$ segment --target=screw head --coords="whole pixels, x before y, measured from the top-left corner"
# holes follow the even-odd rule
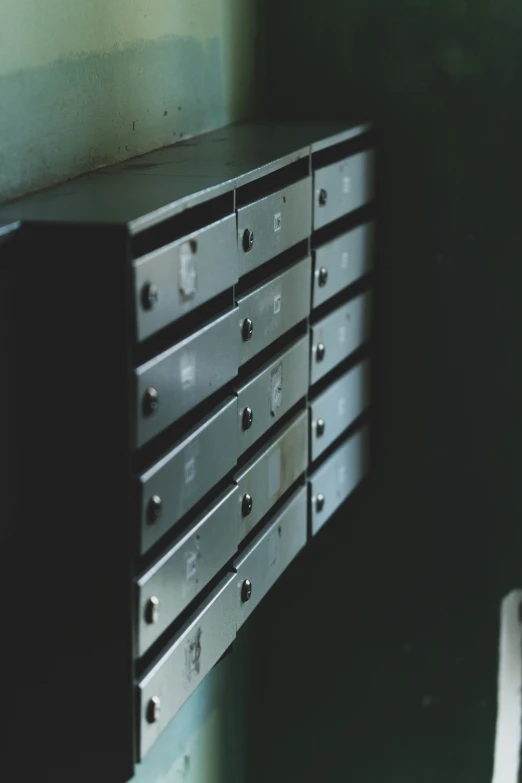
[[[146,612],[145,614],[147,624],[155,624],[159,621],[160,603],[159,599],[155,596],[152,596],[148,601],[146,607]]]
[[[254,243],[254,232],[249,229],[245,229],[243,236],[243,248],[244,252],[248,252],[252,250]]]
[[[324,419],[320,418],[318,418],[316,422],[316,434],[319,438],[320,437],[324,434],[325,428],[325,423]]]
[[[316,509],[319,513],[323,510],[325,503],[325,496],[321,493],[319,493],[316,497]]]
[[[242,515],[245,517],[251,513],[253,505],[253,500],[251,495],[247,493],[243,496],[242,503]]]
[[[246,318],[243,322],[242,329],[242,337],[244,342],[248,341],[252,338],[253,332],[253,323],[250,318]]]
[[[157,390],[153,387],[149,387],[146,391],[143,398],[143,411],[146,416],[153,415],[157,410],[159,406],[159,394]]]
[[[148,283],[143,286],[141,294],[141,299],[143,308],[147,310],[152,310],[157,303],[159,295],[158,291],[157,286],[151,283]]]
[[[159,697],[155,696],[150,699],[150,700],[147,706],[147,721],[150,723],[154,723],[158,721],[160,717],[161,709],[161,703]]]
[[[150,499],[148,504],[147,515],[148,520],[150,525],[156,522],[160,518],[162,511],[162,501],[160,495],[153,495]]]
[[[318,279],[319,286],[322,287],[326,285],[328,277],[328,271],[325,267],[321,267],[319,270]]]
[[[325,206],[327,202],[328,198],[328,196],[327,192],[323,187],[319,192],[318,199],[320,207],[321,206]]]
[[[322,343],[318,343],[317,347],[316,348],[316,361],[319,361],[318,362],[323,360],[325,355],[325,345]]]
[[[249,579],[245,579],[242,584],[241,589],[241,601],[244,603],[248,602],[252,594],[252,584]]]
[[[252,427],[253,421],[253,410],[249,407],[245,407],[242,418],[242,424],[243,430],[248,430]]]

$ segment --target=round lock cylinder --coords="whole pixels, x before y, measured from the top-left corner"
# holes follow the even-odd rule
[[[244,604],[250,600],[252,593],[252,584],[249,579],[245,579],[242,584],[241,589],[241,600]]]
[[[318,418],[316,424],[316,434],[319,438],[320,437],[324,434],[325,430],[325,423],[324,419],[320,418]]]
[[[159,394],[157,390],[153,387],[149,387],[146,391],[144,395],[143,402],[143,410],[145,415],[149,416],[154,414],[157,410],[159,406]]]
[[[321,493],[319,493],[316,497],[316,509],[319,513],[320,512],[324,509],[325,503],[325,496]]]
[[[159,295],[157,287],[153,283],[148,283],[143,286],[141,298],[143,308],[147,310],[152,310],[158,301]]]
[[[325,356],[325,345],[322,343],[318,343],[317,347],[316,348],[316,361],[319,362],[323,360]]]
[[[242,426],[244,431],[248,430],[252,427],[253,421],[253,413],[252,408],[248,407],[243,411],[242,422]]]
[[[326,268],[322,266],[319,270],[318,277],[318,282],[320,287],[324,287],[326,285],[328,278],[328,272]]]
[[[156,596],[152,596],[148,601],[146,607],[146,612],[145,614],[147,624],[155,624],[159,621],[160,605],[160,601]]]
[[[159,697],[155,696],[150,699],[150,700],[147,706],[147,721],[150,723],[155,723],[159,720],[161,712],[161,703]]]
[[[248,252],[252,250],[254,243],[254,232],[249,229],[245,229],[243,236],[243,248],[244,252]]]
[[[253,500],[250,494],[246,493],[243,497],[242,502],[242,513],[243,517],[250,515],[253,505]]]
[[[242,327],[242,335],[243,341],[247,342],[252,338],[253,332],[253,323],[250,318],[246,318],[243,322]]]
[[[160,518],[162,511],[163,504],[160,495],[153,495],[150,499],[148,504],[147,513],[147,517],[149,524],[153,524],[155,522]]]

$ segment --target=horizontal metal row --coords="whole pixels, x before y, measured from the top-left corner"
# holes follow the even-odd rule
[[[193,617],[182,627],[168,646],[139,681],[140,751],[143,757],[182,705],[234,640],[237,631],[306,543],[308,518],[312,519],[312,533],[316,533],[347,498],[367,473],[369,462],[369,432],[363,428],[343,443],[309,479],[308,486],[303,483],[268,521],[250,544],[233,562],[232,571],[225,576]],[[242,489],[234,486],[224,493],[212,510],[203,516],[139,582],[139,603],[142,620],[140,642],[145,647],[182,608],[184,600],[190,600],[198,583],[207,583],[213,572],[233,558],[238,534],[238,515],[235,511]],[[266,482],[271,481],[269,467]]]

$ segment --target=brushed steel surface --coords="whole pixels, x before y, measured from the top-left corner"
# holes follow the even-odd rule
[[[137,580],[138,630],[138,655],[143,655],[146,651],[230,559],[237,550],[239,539],[239,522],[238,487],[233,485],[221,494],[214,504],[204,512],[183,532],[169,549]],[[159,600],[159,606],[156,623],[150,623],[147,614],[147,608],[153,595]]]
[[[316,230],[350,212],[363,206],[371,201],[374,195],[374,153],[372,149],[364,152],[357,153],[343,160],[318,169],[314,173],[313,229]],[[323,189],[327,194],[327,202],[321,207],[319,195]]]
[[[235,639],[237,618],[237,574],[231,574],[224,578],[195,616],[188,621],[161,656],[138,683],[138,704],[140,733],[139,742],[140,758],[146,754],[184,703]],[[156,698],[161,706],[157,720],[150,722],[150,703]]]
[[[238,278],[238,254],[236,240],[236,215],[230,215],[225,218],[133,261],[137,340],[143,340],[235,284]],[[154,285],[158,293],[158,300],[150,310],[143,306],[143,292],[146,285]]]
[[[311,257],[306,257],[280,274],[274,275],[268,280],[238,299],[239,334],[241,333],[244,320],[249,318],[253,325],[252,337],[247,341],[241,340],[239,348],[239,364],[243,364],[308,316],[310,308]]]
[[[239,629],[303,547],[307,541],[307,487],[301,487],[292,496],[274,518],[262,530],[241,556],[234,562],[234,567],[237,572],[237,628]],[[250,595],[247,601],[243,601],[242,590],[245,579],[251,583]]]
[[[196,503],[236,465],[238,448],[237,439],[237,399],[233,397],[221,405],[169,452],[140,477],[141,493],[141,553],[145,552],[182,518]],[[162,508],[160,517],[151,523],[148,516],[148,505],[154,496],[161,498]]]
[[[176,421],[237,375],[239,336],[237,326],[238,309],[234,308],[216,319],[185,339],[139,367],[135,371],[135,385],[136,391],[135,406],[136,446],[140,447],[168,426]],[[147,413],[143,408],[143,400],[146,390],[152,388],[158,392],[158,405],[155,413]]]
[[[351,369],[329,387],[317,398],[310,404],[311,422],[311,461],[317,459],[363,412],[370,405],[370,360],[365,360]],[[324,430],[321,435],[321,428],[317,423],[324,422]]]
[[[369,468],[369,433],[368,428],[364,428],[352,436],[335,451],[309,478],[311,507],[310,511],[312,535],[316,534],[354,490],[365,476]],[[316,502],[323,495],[321,504]]]
[[[239,453],[241,454],[251,446],[299,401],[307,393],[309,377],[309,338],[305,336],[295,341],[291,346],[281,351],[235,391],[238,397],[238,429]],[[252,413],[252,422],[249,429],[244,429],[244,413],[248,408]]]
[[[276,434],[244,467],[235,477],[239,490],[238,500],[241,505],[244,495],[250,495],[252,499],[252,509],[249,515],[240,517],[240,541],[244,538],[257,524],[277,501],[304,472],[308,464],[308,415],[306,410],[292,419],[282,432]]]
[[[238,225],[239,269],[240,277],[308,237],[311,232],[311,214],[312,182],[309,176],[238,210],[237,220]],[[254,242],[251,250],[245,252],[242,246],[242,236],[247,229],[254,233]]]
[[[312,308],[317,307],[348,286],[371,271],[373,264],[374,236],[374,223],[367,223],[354,229],[315,249],[314,256],[313,297]],[[327,273],[326,283],[320,280],[320,269],[325,269]]]
[[[311,384],[315,383],[322,378],[343,360],[347,358],[369,338],[371,325],[371,292],[365,292],[341,306],[325,317],[311,328]],[[324,354],[323,358],[318,361],[318,357]]]

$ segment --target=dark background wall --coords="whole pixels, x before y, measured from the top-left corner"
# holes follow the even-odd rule
[[[381,225],[380,269],[382,370],[380,469],[370,488],[319,536],[314,545],[266,600],[250,633],[254,650],[252,719],[265,740],[250,743],[251,780],[434,781],[480,783],[490,780],[494,732],[499,603],[503,594],[522,583],[522,371],[521,367],[522,293],[520,200],[522,108],[522,6],[513,0],[322,0],[268,0],[262,4],[260,46],[266,113],[285,118],[374,119],[380,131]]]

